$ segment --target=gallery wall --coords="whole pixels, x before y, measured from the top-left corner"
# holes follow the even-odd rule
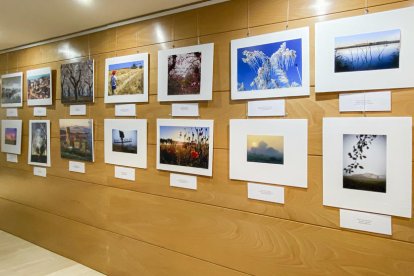
[[[392,218],[393,236],[388,236],[348,230],[339,227],[339,209],[322,206],[322,118],[341,116],[414,116],[414,89],[392,89],[392,112],[355,113],[339,114],[338,93],[314,94],[314,24],[322,21],[364,14],[366,0],[339,1],[271,0],[234,0],[224,3],[128,25],[100,32],[0,55],[0,75],[51,66],[53,73],[54,104],[47,107],[47,119],[51,119],[51,167],[47,169],[47,178],[33,176],[33,168],[27,164],[28,120],[33,119],[33,107],[27,107],[26,97],[18,117],[23,120],[22,154],[17,164],[6,162],[6,154],[0,154],[0,229],[8,232],[110,275],[240,275],[244,274],[265,275],[377,274],[388,275],[409,275],[414,269],[414,223],[412,219]],[[248,36],[284,30],[288,24],[288,29],[310,26],[311,96],[286,99],[286,118],[308,118],[308,189],[285,187],[285,204],[273,204],[248,199],[246,181],[229,181],[229,119],[246,118],[246,101],[230,101],[230,40]],[[156,118],[171,118],[171,104],[157,102],[157,56],[158,50],[197,44],[202,43],[214,43],[213,101],[200,103],[200,118],[215,120],[213,177],[198,176],[198,190],[194,191],[169,187],[169,172],[155,170]],[[136,169],[136,182],[114,179],[114,165],[104,164],[103,129],[104,118],[114,118],[114,104],[104,104],[104,74],[105,58],[148,51],[150,60],[149,89],[149,103],[137,103],[137,118],[148,119],[148,169]],[[89,58],[95,60],[95,103],[87,106],[87,115],[77,118],[93,118],[95,134],[95,163],[86,163],[86,175],[68,172],[68,161],[60,158],[58,119],[70,118],[69,107],[60,102],[60,64]],[[390,10],[414,5],[414,1],[368,0],[368,13]],[[0,119],[6,119],[6,109],[0,109]],[[24,79],[24,93],[28,89]]]

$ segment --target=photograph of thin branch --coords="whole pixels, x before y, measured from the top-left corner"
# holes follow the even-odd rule
[[[62,96],[61,100],[63,104],[78,103],[86,103],[94,101],[94,80],[93,82],[94,75],[94,63],[92,59],[85,61],[61,65],[61,86]]]
[[[361,34],[349,36],[337,37],[335,39],[335,73],[372,70],[391,69],[399,68],[400,50],[400,40],[401,34],[400,30],[388,30],[390,31],[385,31]]]
[[[60,129],[60,140],[61,158],[82,161],[94,161],[93,148],[93,119],[59,119]]]
[[[51,91],[50,87],[51,79],[51,74],[42,74],[40,75],[28,75],[27,77],[28,91],[28,98],[29,100],[34,99],[49,99],[51,96]]]
[[[16,104],[21,103],[22,99],[22,88],[21,84],[22,78],[21,76],[15,76],[13,77],[3,77],[2,80],[2,104]]]
[[[284,161],[284,155],[283,151],[284,143],[284,136],[259,135],[247,135],[247,161],[250,162],[264,163],[275,164],[279,164],[283,165]]]
[[[191,127],[169,126],[160,126],[159,132],[160,134],[159,148],[160,156],[160,163],[165,164],[199,168],[208,169],[209,163],[209,134],[210,132],[208,127]]]
[[[168,95],[177,95],[200,94],[201,74],[201,64],[202,52],[190,52],[192,53],[176,54],[168,56]]]
[[[112,129],[112,151],[116,152],[129,153],[137,154],[138,130],[128,130]]]
[[[144,94],[144,61],[142,60],[133,61],[113,64],[109,64],[107,75],[108,73],[108,96],[127,95]]]
[[[343,134],[343,188],[385,193],[386,191],[386,148],[387,136],[385,135],[357,134]]]
[[[237,91],[267,90],[272,89],[298,87],[302,87],[302,39],[289,40],[259,45],[237,49]]]
[[[48,151],[47,147],[48,143],[48,130],[47,126],[48,126],[46,122],[33,122],[31,125],[31,145],[30,150],[31,148],[30,157],[30,162],[37,163],[47,164],[48,159],[47,157]]]

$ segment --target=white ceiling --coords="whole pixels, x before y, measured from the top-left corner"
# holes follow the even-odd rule
[[[144,15],[198,2],[202,2],[198,0],[89,0],[0,0],[0,50],[7,49],[77,32]]]

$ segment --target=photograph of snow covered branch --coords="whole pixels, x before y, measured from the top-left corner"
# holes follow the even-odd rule
[[[66,104],[77,103],[86,103],[94,101],[94,60],[88,60],[86,61],[78,62],[66,64],[61,64],[61,99],[62,103]]]
[[[192,52],[188,53],[170,55],[168,58],[168,95],[177,95],[196,94],[200,94],[201,74],[201,64],[202,52]]]

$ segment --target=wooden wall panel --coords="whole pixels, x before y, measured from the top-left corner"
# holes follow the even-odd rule
[[[27,165],[28,120],[33,119],[33,107],[25,106],[19,109],[19,117],[24,121],[22,154],[18,164],[7,163],[5,154],[0,154],[0,228],[17,235],[111,275],[137,274],[186,275],[199,274],[226,275],[247,273],[258,275],[283,275],[364,274],[408,275],[414,267],[414,225],[412,219],[393,218],[393,233],[392,237],[339,229],[339,210],[322,206],[322,117],[344,116],[414,116],[414,89],[392,89],[392,112],[339,114],[337,93],[314,94],[314,24],[320,21],[364,14],[365,0],[339,1],[322,1],[286,0],[234,0],[216,5],[144,21],[91,34],[0,55],[0,74],[46,67],[52,67],[54,86],[54,104],[46,109],[51,123],[52,166],[46,179],[32,176],[32,166]],[[246,182],[229,180],[229,119],[246,118],[246,102],[230,100],[230,41],[237,38],[284,30],[289,19],[288,29],[310,26],[311,96],[286,99],[287,118],[307,118],[309,123],[308,162],[308,189],[286,187],[284,205],[267,203],[247,199]],[[155,170],[156,118],[171,118],[170,103],[157,103],[157,66],[159,50],[193,45],[199,43],[214,43],[213,101],[200,103],[200,119],[214,119],[215,131],[213,177],[198,177],[198,191],[193,191],[169,187],[169,172]],[[105,118],[114,118],[114,105],[104,103],[105,58],[145,52],[149,52],[149,103],[137,103],[137,118],[148,119],[148,169],[136,169],[136,182],[114,179],[114,165],[104,164],[103,123]],[[59,118],[69,118],[69,106],[60,103],[60,64],[83,60],[91,57],[95,62],[95,103],[87,106],[87,115],[76,118],[94,118],[95,144],[95,163],[86,163],[86,175],[68,172],[68,160],[60,159],[59,140]],[[368,0],[370,13],[412,6],[414,1],[380,0]],[[0,119],[6,118],[6,109],[0,109]],[[74,245],[69,242],[77,238],[81,244]]]

